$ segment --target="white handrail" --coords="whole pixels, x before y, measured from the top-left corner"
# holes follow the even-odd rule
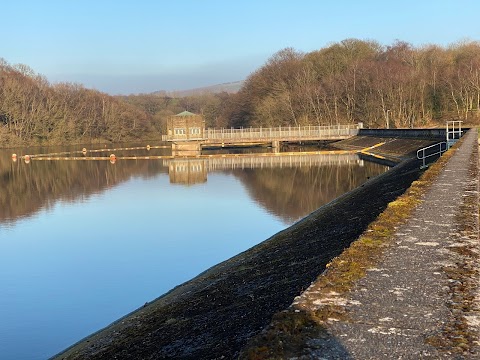
[[[464,121],[447,121],[446,126],[446,138],[448,146],[450,146],[462,137],[463,132],[462,129],[462,122]]]
[[[268,128],[257,128],[235,129],[207,129],[206,134],[206,139],[212,140],[233,139],[237,138],[244,139],[264,139],[287,138],[296,137],[301,138],[305,138],[322,135],[328,137],[343,135],[355,135],[354,132],[358,131],[358,125],[337,125],[333,126],[308,126]]]
[[[440,142],[423,148],[418,150],[417,153],[417,159],[422,160],[423,160],[423,164],[422,164],[421,168],[423,168],[427,167],[426,163],[426,159],[433,156],[440,155],[448,149],[448,143],[446,142]],[[428,149],[432,149],[433,153],[426,154],[426,150],[430,150]],[[435,151],[434,147],[439,147],[438,151]]]

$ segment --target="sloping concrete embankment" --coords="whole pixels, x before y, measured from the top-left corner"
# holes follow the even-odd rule
[[[242,351],[241,359],[318,359],[480,359],[480,277],[478,137],[476,130],[472,130],[436,164],[403,196],[389,207],[352,246],[331,263],[326,271],[286,310],[276,315],[273,322]],[[396,208],[409,208],[408,203],[418,204],[406,216],[407,221],[389,229],[383,226],[385,213],[402,220]],[[338,279],[351,283],[345,287]],[[375,255],[373,259],[368,259],[372,251]],[[358,273],[353,282],[349,278]]]
[[[144,307],[126,316],[105,329],[78,343],[55,357],[59,359],[199,359],[235,358],[249,339],[259,333],[270,321],[273,314],[288,307],[294,298],[307,288],[324,270],[328,262],[348,247],[385,208],[387,204],[402,194],[421,173],[418,161],[410,158],[387,172],[317,210],[306,218],[251,249],[215,266],[188,282],[178,287]],[[402,156],[421,146],[416,142],[407,146]]]

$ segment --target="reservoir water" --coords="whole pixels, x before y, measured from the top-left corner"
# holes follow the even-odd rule
[[[290,155],[259,154],[189,159],[122,159],[123,155],[131,156],[132,152],[116,152],[117,161],[43,161],[34,159],[27,164],[21,159],[12,162],[11,152],[19,154],[66,151],[70,148],[0,150],[0,359],[45,359],[195,276],[206,269],[259,243],[337,197],[385,171],[387,167],[362,160],[356,154]],[[167,149],[135,150],[137,156],[168,155]],[[109,156],[107,151],[96,156]]]

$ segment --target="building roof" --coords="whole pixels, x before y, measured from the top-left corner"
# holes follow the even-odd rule
[[[174,116],[182,117],[189,116],[195,116],[197,115],[188,111],[184,111],[180,113]]]

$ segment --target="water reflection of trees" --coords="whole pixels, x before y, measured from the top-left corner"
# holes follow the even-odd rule
[[[11,158],[1,154],[0,159],[0,222],[8,222],[23,217],[32,215],[41,209],[51,207],[58,201],[66,201],[70,202],[88,199],[92,195],[102,192],[135,176],[150,177],[162,172],[167,173],[163,167],[161,161],[128,161],[122,162],[121,166],[111,164],[107,161],[34,161],[27,165],[22,161],[12,162]]]
[[[135,176],[147,178],[178,168],[161,160],[129,160],[118,162],[113,165],[108,161],[42,161],[34,160],[28,165],[22,161],[12,162],[11,156],[0,152],[0,223],[32,215],[43,208],[49,208],[59,201],[71,202],[85,200],[94,194],[100,193]],[[288,224],[295,221],[342,194],[358,186],[368,178],[384,171],[385,167],[366,162],[351,161],[338,164],[326,164],[309,166],[275,167],[248,169],[221,170],[235,175],[244,184],[252,198],[269,212],[279,217]],[[205,163],[202,172],[202,183],[207,179]],[[188,169],[197,164],[194,169],[201,168],[196,160],[191,160],[195,163],[188,164]],[[183,184],[191,184],[190,179]]]
[[[308,167],[256,169],[255,170],[247,169],[242,171],[234,170],[234,175],[241,180],[246,187],[251,197],[268,211],[279,217],[286,223],[291,223],[312,212],[322,205],[359,186],[369,178],[377,175],[387,170],[385,166],[372,163],[364,162],[362,166],[358,163],[335,165],[325,165]]]

